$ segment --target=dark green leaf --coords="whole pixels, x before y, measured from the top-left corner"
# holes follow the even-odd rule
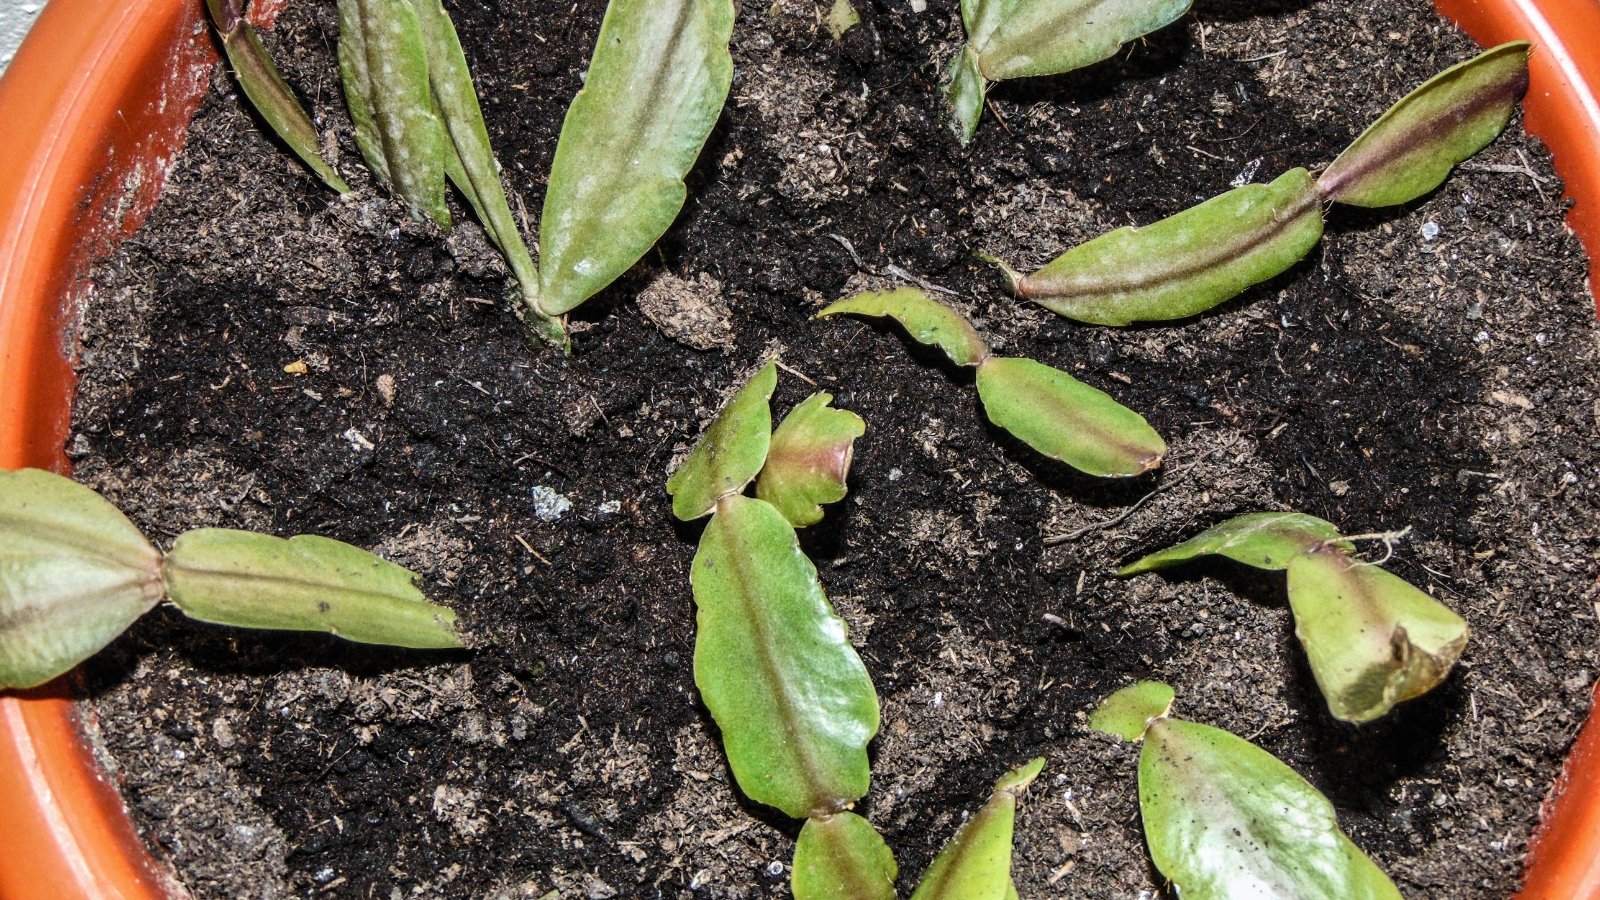
[[[794,856],[791,884],[794,900],[895,900],[894,884],[899,871],[893,855],[883,839],[864,818],[850,812],[841,812],[833,815],[808,819],[801,830]]]
[[[189,617],[206,622],[249,628],[326,632],[351,641],[415,648],[448,649],[462,646],[452,610],[430,602],[415,586],[416,574],[353,546],[323,537],[304,535],[286,539],[227,529],[206,528],[182,534],[165,560],[164,575],[170,599]]]
[[[1440,73],[1399,101],[1352,143],[1318,180],[1323,195],[1337,202],[1366,207],[1376,207],[1403,204],[1429,193],[1443,182],[1454,166],[1478,152],[1503,131],[1527,85],[1528,42],[1519,41],[1501,45]]]
[[[776,385],[776,362],[767,362],[727,403],[667,482],[667,491],[673,498],[673,514],[686,522],[710,513],[722,497],[742,491],[761,471],[768,455],[772,431],[769,401]]]
[[[1282,570],[1293,556],[1326,543],[1344,549],[1352,549],[1350,544],[1339,540],[1339,530],[1326,520],[1295,512],[1265,512],[1241,515],[1215,526],[1180,544],[1146,556],[1118,571],[1121,576],[1138,574],[1186,562],[1200,556],[1215,554],[1262,569]]]
[[[911,900],[1006,900],[1016,895],[1011,875],[1012,844],[1017,797],[1041,773],[1045,760],[1036,758],[1000,778],[988,802],[960,828],[955,838],[943,848],[913,893]]]
[[[955,364],[975,367],[989,356],[987,344],[967,319],[954,309],[935,300],[919,288],[903,287],[888,291],[868,291],[835,302],[817,314],[816,318],[824,318],[839,314],[849,314],[872,317],[890,317],[898,322],[919,342],[940,348]]]
[[[1422,695],[1443,681],[1465,647],[1469,631],[1465,621],[1427,594],[1378,567],[1350,559],[1347,555],[1332,548],[1298,555],[1288,563],[1288,592],[1299,638],[1306,650],[1311,669],[1334,717],[1359,723],[1380,717],[1398,703]]]
[[[704,532],[691,571],[698,627],[694,664],[695,680],[705,704],[717,722],[734,775],[746,796],[797,818],[832,815],[867,793],[870,775],[866,747],[879,728],[878,701],[869,676],[846,636],[846,625],[833,612],[810,561],[801,553],[794,529],[769,503],[732,493],[722,499]]]
[[[951,60],[944,77],[944,88],[951,110],[952,119],[951,125],[962,145],[970,143],[976,133],[983,111],[988,83],[980,71],[976,54],[968,46]]]
[[[1117,691],[1101,703],[1089,719],[1089,727],[1133,743],[1139,741],[1152,720],[1166,716],[1173,702],[1175,692],[1168,684],[1152,681],[1141,681]]]
[[[1014,292],[1065,317],[1094,324],[1113,325],[1184,318],[1207,310],[1292,267],[1317,243],[1323,232],[1321,197],[1308,171],[1295,168],[1270,184],[1245,185],[1147,227],[1118,229],[1070,250],[1034,274],[1013,280]]]
[[[1145,833],[1154,863],[1184,900],[1235,900],[1246,897],[1268,900],[1401,900],[1393,884],[1340,830],[1331,804],[1295,772],[1263,750],[1225,731],[1194,723],[1164,718],[1154,721],[1147,730],[1139,764],[1139,793]]]
[[[830,407],[833,395],[823,392],[811,395],[787,415],[772,436],[770,449],[756,487],[757,496],[773,505],[796,527],[811,526],[823,518],[822,505],[837,502],[846,496],[848,474],[853,454],[854,441],[865,433],[865,422],[854,413]]]
[[[1160,466],[1166,450],[1165,443],[1140,415],[1118,404],[1111,396],[1062,372],[1029,359],[990,357],[977,368],[977,387],[989,419],[1046,456],[1093,475],[1105,477],[1138,475]]]
[[[718,118],[731,82],[732,63],[728,45],[734,19],[733,0],[610,0],[584,86],[568,110],[556,151],[541,223],[541,309],[551,317],[568,312],[615,280],[651,248],[677,217],[687,194],[684,182]]]
[[[65,672],[97,652],[161,600],[160,554],[122,513],[90,489],[58,475],[34,469],[0,473],[0,689],[36,686]]]

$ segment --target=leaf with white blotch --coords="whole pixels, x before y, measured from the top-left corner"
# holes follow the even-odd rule
[[[685,177],[695,163],[720,114],[731,83],[732,61],[728,46],[734,19],[733,0],[610,0],[583,87],[570,105],[557,146],[541,221],[540,308],[551,317],[568,312],[611,283],[648,252],[676,218],[686,198]]]
[[[1164,718],[1154,721],[1146,731],[1139,764],[1139,797],[1146,838],[1155,865],[1185,900],[1233,900],[1244,897],[1289,900],[1399,900],[1400,895],[1388,878],[1341,832],[1330,802],[1290,768],[1257,746],[1225,731],[1195,723]]]
[[[61,476],[32,468],[0,473],[0,689],[35,686],[63,674],[104,647],[162,599],[162,588],[159,574],[160,554],[122,513],[90,489]]]
[[[1153,720],[1166,716],[1174,700],[1174,692],[1170,685],[1154,681],[1141,681],[1119,690],[1104,700],[1091,716],[1088,724],[1091,729],[1113,735],[1131,743],[1141,740],[1145,731]]]
[[[976,366],[989,357],[989,348],[972,324],[956,310],[935,300],[919,288],[904,287],[886,291],[868,291],[835,302],[817,314],[816,319],[841,314],[893,318],[915,339],[921,343],[938,347],[957,365]]]
[[[832,395],[824,391],[810,396],[787,415],[772,435],[770,449],[756,485],[757,496],[773,505],[796,527],[811,526],[823,518],[822,505],[837,502],[846,496],[848,475],[853,455],[854,441],[865,433],[865,422],[856,413],[831,407]]]
[[[989,801],[960,828],[955,838],[944,847],[924,875],[910,900],[1007,900],[1015,895],[1011,872],[1013,834],[1018,795],[1039,776],[1045,762],[1043,758],[1036,758],[1003,776],[998,782]]]
[[[1298,637],[1305,648],[1313,674],[1335,718],[1357,723],[1369,721],[1387,713],[1394,705],[1430,691],[1447,677],[1469,638],[1467,622],[1432,597],[1398,577],[1375,566],[1359,562],[1332,548],[1293,557],[1288,566],[1288,594]]]
[[[1503,131],[1528,83],[1527,64],[1530,44],[1519,41],[1503,44],[1439,73],[1393,106],[1350,145],[1321,176],[1318,184],[1324,196],[1337,202],[1364,207],[1379,207],[1406,203],[1427,194],[1440,185],[1457,164],[1469,158],[1495,139]]]
[[[307,534],[287,539],[229,529],[205,528],[180,535],[166,559],[163,574],[170,599],[188,616],[200,621],[247,628],[325,632],[352,641],[423,649],[446,649],[463,646],[455,627],[455,612],[431,602],[415,587],[416,574],[347,543]]]
[[[274,133],[328,186],[341,194],[348,194],[352,189],[320,155],[319,137],[309,116],[283,79],[261,41],[256,29],[244,19],[243,0],[207,0],[207,7],[221,40],[230,65],[246,96]]]
[[[1014,292],[1067,318],[1093,324],[1112,325],[1179,319],[1201,313],[1290,268],[1317,244],[1323,233],[1322,202],[1315,183],[1307,171],[1297,167],[1269,184],[1245,185],[1146,227],[1122,227],[1072,249],[1033,274],[1011,279]]]
[[[452,220],[445,199],[446,160],[451,150],[448,136],[437,111],[430,86],[428,56],[418,16],[410,0],[339,0],[342,80],[356,127],[357,144],[375,172],[386,176],[391,188],[420,216],[424,216],[447,228]]]
[[[821,587],[815,567],[801,551],[793,527],[767,502],[734,493],[723,498],[705,529],[690,572],[698,619],[693,673],[702,698],[720,728],[729,762],[741,789],[750,798],[797,818],[835,814],[868,792],[870,776],[866,747],[879,729],[879,705],[870,677],[847,637],[845,623],[836,616]]]
[[[1208,529],[1181,544],[1150,554],[1118,570],[1118,576],[1129,576],[1183,563],[1204,555],[1221,555],[1244,564],[1267,570],[1283,570],[1294,556],[1326,543],[1344,550],[1353,549],[1348,542],[1341,541],[1338,528],[1324,520],[1298,512],[1265,512],[1240,515]]]
[[[1167,448],[1163,440],[1140,415],[1116,402],[1111,396],[1076,379],[1066,373],[1029,359],[992,357],[977,368],[977,389],[989,419],[1044,455],[1097,477],[1137,476],[1160,466]]]
[[[770,399],[776,385],[776,366],[774,361],[766,364],[730,399],[667,482],[667,491],[673,498],[673,512],[680,520],[689,521],[710,514],[722,497],[742,491],[761,471],[767,459],[772,435]]]
[[[895,900],[894,883],[899,870],[890,848],[867,820],[851,812],[846,811],[827,816],[807,819],[800,832],[793,859],[791,890],[795,900]]]
[[[956,130],[964,145],[972,139],[988,82],[1068,72],[1111,57],[1123,44],[1170,24],[1189,10],[1192,0],[963,0],[961,7],[968,41],[947,74],[946,90],[956,114]]]

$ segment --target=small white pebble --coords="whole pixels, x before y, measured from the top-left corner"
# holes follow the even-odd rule
[[[1424,240],[1431,241],[1439,237],[1442,232],[1441,226],[1435,222],[1429,221],[1422,225],[1420,231]]]
[[[348,443],[352,452],[371,451],[375,449],[375,445],[357,429],[353,427],[344,432],[342,436]]]
[[[573,507],[569,499],[552,488],[542,485],[533,487],[531,491],[534,515],[541,521],[548,523],[558,522]]]
[[[612,499],[599,504],[597,508],[598,512],[604,515],[615,515],[621,512],[621,505],[620,500]]]
[[[898,468],[891,468],[888,474],[888,481],[893,482],[898,481],[903,475],[902,471]]]

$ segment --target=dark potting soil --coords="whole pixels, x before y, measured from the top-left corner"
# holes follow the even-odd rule
[[[1001,771],[1036,753],[1050,760],[1019,821],[1015,879],[1023,897],[1136,897],[1160,889],[1138,832],[1134,748],[1086,731],[1086,711],[1134,677],[1172,681],[1179,715],[1234,730],[1279,755],[1331,796],[1348,831],[1413,897],[1500,898],[1514,890],[1539,806],[1585,710],[1596,659],[1596,324],[1547,154],[1517,124],[1432,196],[1399,211],[1334,210],[1327,240],[1292,272],[1211,313],[1175,325],[1122,330],[1077,326],[1006,297],[973,249],[1033,265],[1112,226],[1148,222],[1242,182],[1328,162],[1363,125],[1428,75],[1474,52],[1423,0],[1390,3],[1199,1],[1193,15],[1086,72],[1000,87],[970,153],[948,135],[935,85],[960,36],[955,0],[857,2],[866,21],[836,45],[823,28],[824,0],[745,7],[735,37],[736,83],[677,226],[634,272],[580,312],[572,357],[532,349],[503,301],[503,269],[473,224],[440,236],[373,191],[355,157],[334,76],[332,3],[294,3],[268,42],[330,131],[360,196],[340,203],[263,136],[221,72],[153,219],[99,270],[83,312],[82,380],[70,450],[79,474],[163,541],[201,525],[322,533],[377,550],[423,574],[428,592],[459,610],[478,647],[459,654],[402,652],[313,637],[211,629],[160,609],[89,665],[85,691],[140,827],[198,896],[782,897],[796,824],[740,800],[692,683],[693,611],[686,577],[699,529],[671,519],[663,479],[729,390],[770,352],[867,419],[848,500],[802,537],[876,681],[885,709],[867,812],[897,852],[907,889]],[[1358,533],[1411,527],[1388,566],[1463,613],[1475,631],[1461,666],[1442,688],[1361,729],[1331,720],[1294,642],[1280,578],[1217,563],[1120,582],[1110,567],[1241,511],[1301,508]],[[1164,471],[1126,484],[1080,478],[986,426],[969,378],[885,327],[809,316],[895,265],[950,290],[999,345],[1071,370],[1144,413],[1173,446]],[[599,0],[453,4],[511,190],[536,212],[565,105],[579,86],[603,5]],[[780,413],[814,388],[786,372],[775,400]]]

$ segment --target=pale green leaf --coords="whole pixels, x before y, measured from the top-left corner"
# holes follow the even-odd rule
[[[1174,691],[1168,684],[1152,681],[1141,681],[1119,690],[1103,701],[1089,719],[1089,728],[1132,742],[1140,741],[1152,720],[1165,716],[1173,703]]]
[[[1186,13],[1193,0],[964,0],[962,6],[968,29],[968,45],[977,54],[982,74],[990,81],[1056,74],[1075,70],[1113,56],[1123,44],[1168,25]]]
[[[1037,758],[1006,774],[996,783],[993,794],[986,804],[960,828],[956,836],[941,851],[924,875],[910,900],[1005,900],[1014,894],[1011,871],[1014,822],[1018,796],[1042,771],[1044,758]]]
[[[104,647],[161,600],[160,554],[120,511],[87,487],[46,471],[26,469],[0,473],[0,689],[35,686],[63,674]]]
[[[610,0],[583,88],[570,105],[557,146],[541,221],[540,309],[551,316],[567,313],[611,283],[648,252],[676,218],[686,198],[685,180],[719,116],[731,83],[732,63],[728,47],[734,18],[733,0]]]
[[[860,23],[861,17],[850,0],[835,0],[827,18],[827,26],[830,34],[836,41],[841,39],[845,33]]]
[[[1288,594],[1297,634],[1306,651],[1312,672],[1335,718],[1358,723],[1378,718],[1397,704],[1425,693],[1446,679],[1469,637],[1467,622],[1433,598],[1398,577],[1375,566],[1355,561],[1337,550],[1329,549],[1295,556],[1288,565]]]
[[[685,522],[699,518],[711,512],[722,497],[742,491],[761,471],[768,455],[772,433],[770,399],[776,385],[776,362],[768,362],[731,398],[667,481],[667,491],[673,498],[673,514]]]
[[[872,682],[823,591],[814,566],[802,553],[793,527],[769,503],[733,493],[723,498],[705,529],[690,572],[698,618],[694,670],[701,697],[720,728],[729,763],[745,795],[796,818],[830,815],[866,794],[870,777],[866,747],[879,728],[879,706]]]
[[[1184,900],[1400,900],[1393,883],[1340,831],[1331,803],[1290,768],[1248,741],[1209,726],[1165,718],[1154,721],[1147,730],[1139,764],[1139,790],[1142,819],[1153,862]]]
[[[1092,475],[1106,477],[1139,475],[1160,466],[1167,448],[1163,440],[1140,415],[1119,404],[1106,393],[1081,382],[1066,373],[1029,359],[991,357],[978,367],[976,384],[988,418],[1042,454]]]
[[[1072,249],[1034,273],[1014,280],[1013,291],[1065,317],[1084,322],[1107,325],[1179,319],[1205,311],[1290,268],[1314,247],[1323,234],[1322,200],[1308,171],[1296,168],[1269,184],[1253,184],[1238,188],[1149,226],[1120,228]]]
[[[894,883],[899,870],[890,848],[867,820],[847,811],[807,820],[800,833],[794,854],[791,887],[794,900],[895,900]]]
[[[1477,153],[1503,131],[1527,85],[1528,42],[1505,43],[1440,73],[1400,100],[1353,142],[1319,178],[1323,195],[1337,202],[1366,207],[1402,204],[1423,196],[1439,186],[1457,164]]]
[[[348,50],[341,50],[341,68],[348,102],[357,125],[358,144],[375,171],[386,171],[391,188],[419,214],[446,228],[452,220],[445,199],[445,178],[450,142],[432,96],[427,55],[419,20],[410,0],[339,0],[341,19],[341,43],[351,42]],[[382,157],[369,152],[375,138]],[[363,138],[364,118],[372,124]]]
[[[254,27],[244,20],[241,0],[207,0],[207,6],[231,67],[246,96],[274,133],[328,186],[341,194],[348,194],[352,189],[320,155],[319,137],[310,118],[280,74],[262,43]]]
[[[940,348],[956,365],[976,366],[989,357],[989,347],[965,316],[948,306],[935,300],[920,288],[902,287],[887,291],[868,291],[835,302],[817,314],[816,319],[841,314],[894,318],[916,341]]]
[[[1298,512],[1264,512],[1240,515],[1210,528],[1181,544],[1150,554],[1119,570],[1117,574],[1123,576],[1138,574],[1186,562],[1204,555],[1221,555],[1244,564],[1267,570],[1283,570],[1293,556],[1327,543],[1342,549],[1351,549],[1351,545],[1339,540],[1340,534],[1337,528],[1327,521]]]
[[[854,413],[831,407],[832,395],[824,391],[810,396],[787,415],[772,436],[770,448],[756,486],[757,496],[773,505],[796,527],[811,526],[823,518],[822,505],[837,502],[846,496],[848,474],[853,455],[854,441],[865,433],[865,422]]]
[[[416,574],[354,546],[324,537],[304,535],[286,539],[228,529],[206,528],[181,535],[166,559],[164,575],[170,599],[188,616],[201,621],[247,628],[326,632],[351,641],[415,648],[445,649],[462,646],[451,609],[429,602],[415,585]]]

